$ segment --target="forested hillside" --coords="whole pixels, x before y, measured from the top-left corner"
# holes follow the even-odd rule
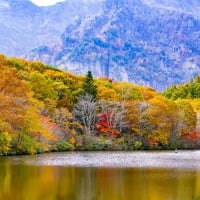
[[[191,81],[181,85],[173,85],[171,86],[163,92],[163,95],[168,98],[177,101],[182,101],[184,100],[190,103],[194,109],[197,114],[197,127],[200,128],[200,76],[196,76],[196,78],[191,80]]]
[[[179,99],[200,99],[200,76],[195,76],[197,77],[193,80],[191,80],[191,81],[181,85],[173,85],[170,87],[164,92],[163,93],[166,97],[174,100]]]
[[[0,117],[0,154],[29,154],[51,151],[78,150],[123,150],[146,149],[196,148],[200,146],[199,133],[197,126],[197,115],[199,107],[199,99],[194,100],[192,95],[185,95],[191,99],[176,99],[178,98],[167,99],[175,94],[175,89],[168,89],[165,93],[165,97],[154,90],[150,88],[132,84],[125,82],[116,82],[107,78],[93,79],[92,73],[89,71],[86,76],[74,75],[43,64],[39,62],[32,62],[15,58],[7,58],[1,54],[0,59],[1,78],[0,81],[0,104],[1,108]],[[196,79],[187,85],[195,84],[194,88],[199,92],[199,76]]]

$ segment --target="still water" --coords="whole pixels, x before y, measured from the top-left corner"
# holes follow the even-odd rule
[[[0,200],[200,200],[200,151],[185,151],[176,153],[172,152],[99,152],[89,152],[57,153],[29,156],[7,157],[0,157]]]

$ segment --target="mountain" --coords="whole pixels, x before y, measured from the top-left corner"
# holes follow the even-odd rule
[[[27,53],[32,49],[42,45],[50,45],[56,43],[60,41],[60,36],[64,31],[67,25],[71,24],[78,18],[92,15],[98,11],[101,7],[101,1],[100,0],[95,3],[94,2],[78,0],[67,0],[66,2],[58,3],[53,6],[39,7],[34,4],[28,0],[1,0],[0,3],[0,52],[10,56],[20,56]]]
[[[200,4],[198,0],[194,0],[190,1],[184,0],[181,1],[177,0],[142,0],[144,3],[151,7],[162,9],[166,9],[171,10],[177,12],[179,12],[194,16],[196,18],[200,18],[200,11],[199,13],[200,8]]]
[[[1,0],[0,5],[0,51],[8,55],[19,55],[24,52],[22,49],[29,50],[28,46],[31,46],[31,43],[33,43],[31,34],[28,34],[33,31],[33,27],[30,22],[35,20],[33,19],[38,15],[39,9],[39,8],[27,0]]]
[[[26,57],[30,59],[43,61],[48,64],[57,66],[75,73],[85,73],[90,69],[95,76],[107,76],[116,80],[129,81],[144,85],[149,85],[161,91],[171,84],[181,83],[190,79],[200,73],[200,17],[199,13],[200,5],[197,1],[190,2],[186,1],[170,0],[166,1],[158,0],[106,0],[102,5],[102,11],[94,15],[77,20],[74,24],[67,26],[61,37],[61,42],[51,46],[42,46],[31,51]]]
[[[177,0],[86,0],[67,0],[52,6],[38,7],[28,0],[1,0],[0,5],[0,52],[10,56],[22,56],[28,59],[35,60],[39,60],[51,65],[76,73],[85,73],[90,69],[95,76],[107,76],[115,80],[122,81],[128,81],[153,87],[158,90],[162,90],[173,84],[179,84],[189,80],[200,73],[200,4],[199,0],[194,0],[190,1],[186,0],[181,1]]]

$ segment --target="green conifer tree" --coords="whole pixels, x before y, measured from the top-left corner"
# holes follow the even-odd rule
[[[96,98],[97,92],[97,88],[94,82],[94,81],[91,71],[88,71],[85,81],[83,85],[83,94],[86,95],[84,94],[89,94],[93,96],[95,98]]]

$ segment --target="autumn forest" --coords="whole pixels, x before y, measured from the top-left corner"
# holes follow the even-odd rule
[[[200,147],[199,112],[200,114],[200,76],[196,76],[194,80],[179,86],[172,86],[162,93],[158,92],[151,88],[141,86],[125,82],[117,82],[106,77],[94,78],[90,70],[85,76],[72,74],[46,65],[40,62],[33,62],[15,58],[8,58],[0,54],[0,68],[1,72],[0,87],[0,155],[31,154],[52,151],[60,151],[75,150],[80,151],[85,150],[127,150],[168,149],[191,149]]]

